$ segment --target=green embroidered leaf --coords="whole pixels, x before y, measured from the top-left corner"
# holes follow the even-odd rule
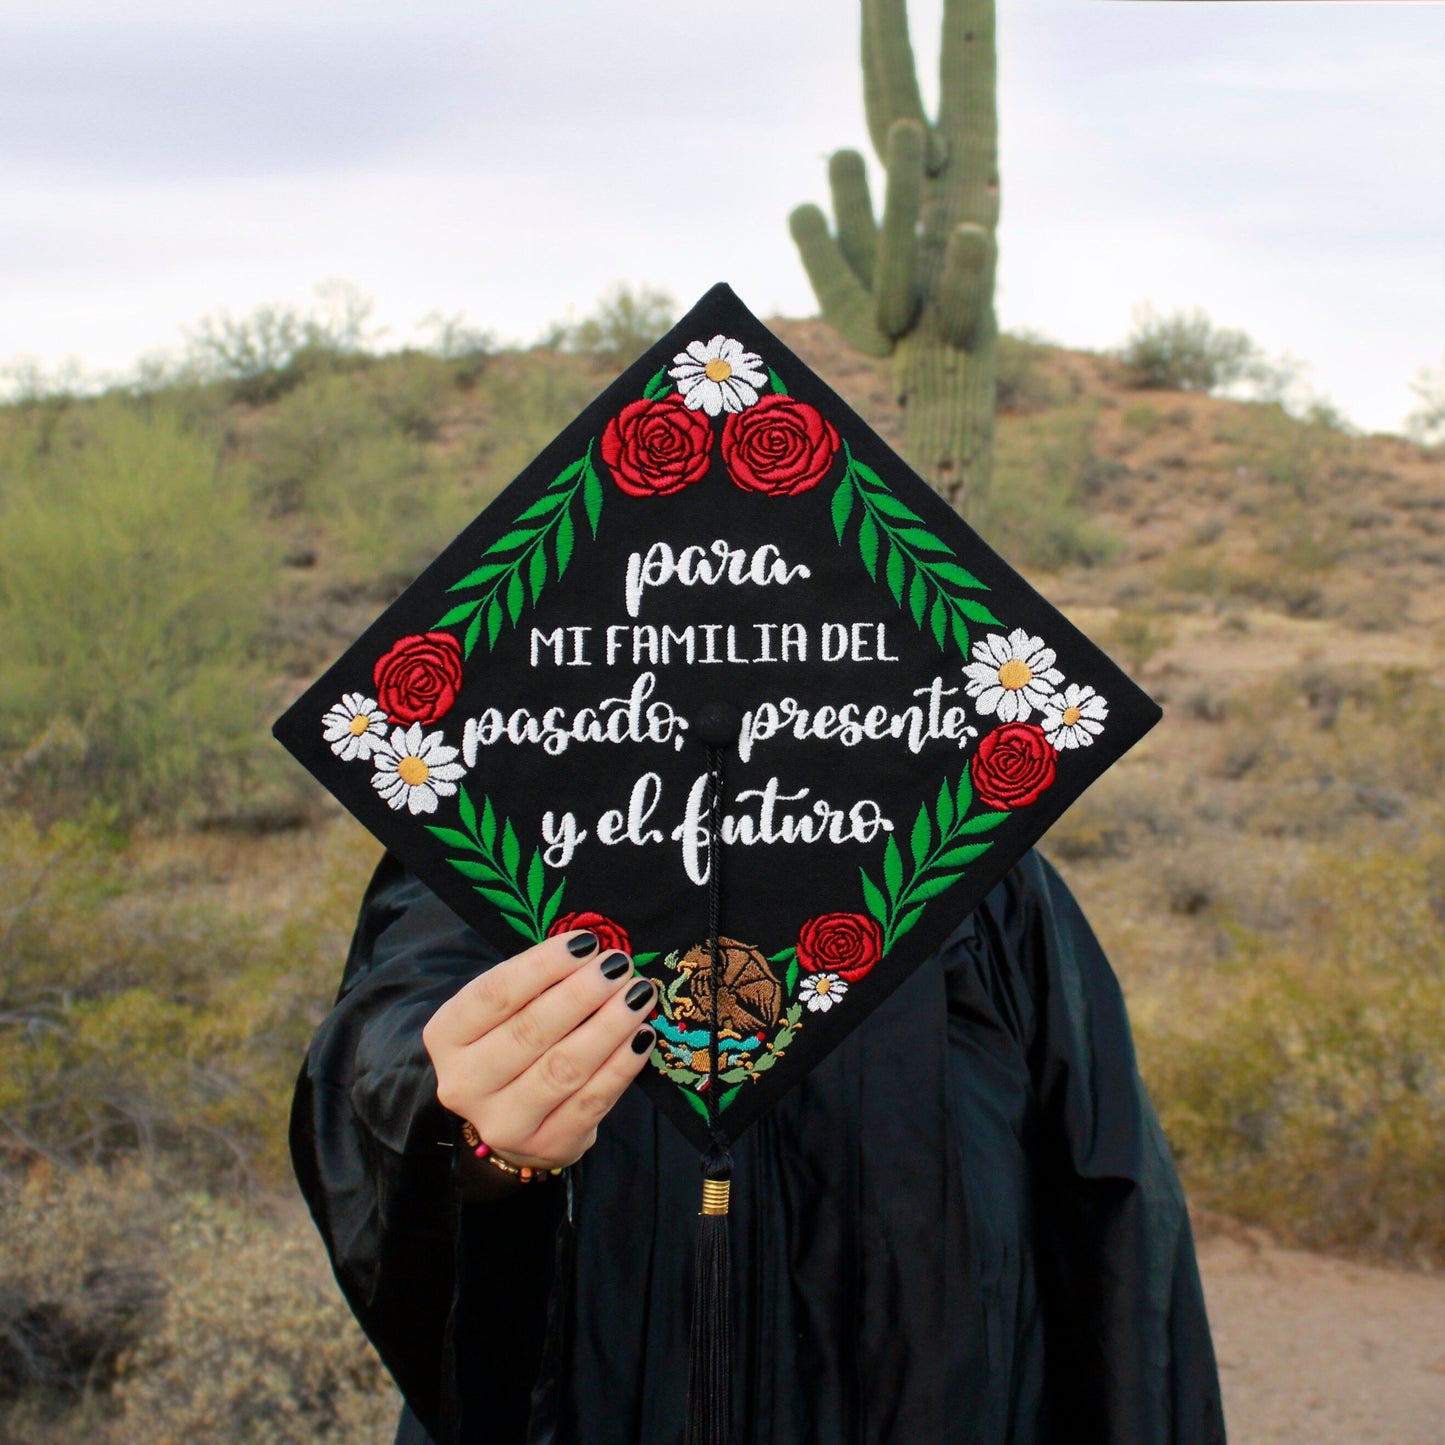
[[[883,872],[885,884],[890,900],[896,901],[902,883],[903,867],[901,853],[895,836],[890,834],[885,850]]]
[[[859,527],[858,540],[860,552],[871,579],[876,581],[879,544],[879,536],[878,529],[872,517],[865,513]]]
[[[897,605],[902,606],[903,585],[905,569],[903,556],[897,547],[890,542],[889,552],[885,569],[885,578],[889,589]]]
[[[480,601],[463,602],[448,610],[433,626],[434,630],[452,626],[468,617],[480,607]]]
[[[922,629],[927,593],[927,586],[922,569],[915,567],[909,590],[909,608],[916,626]]]
[[[771,367],[767,367],[772,393],[787,396],[788,394],[786,387],[778,373]]]
[[[519,622],[524,600],[524,590],[519,569],[513,572],[509,580],[506,595],[506,606],[508,614],[514,626]]]
[[[970,639],[966,623],[956,610],[952,617],[952,633],[956,644],[962,654],[967,658],[970,650]]]
[[[563,469],[549,486],[549,490],[557,490],[565,487],[575,479],[582,470],[585,458],[579,458]]]
[[[915,871],[922,869],[932,843],[932,827],[927,806],[920,806],[911,834],[910,843],[914,863]]]
[[[448,591],[463,590],[491,580],[506,571],[509,564],[503,563],[488,563],[477,568],[449,587]]]
[[[496,820],[493,805],[489,797],[484,796],[483,803],[483,812],[479,828],[479,835],[484,846],[488,852],[494,851],[496,836]]]
[[[489,864],[467,859],[447,859],[450,865],[465,876],[474,880],[480,879],[490,882],[498,882],[502,881],[495,868]]]
[[[487,610],[486,623],[489,640],[489,648],[494,648],[500,634],[503,618],[502,604],[494,597]]]
[[[590,446],[585,462],[583,485],[583,494],[584,506],[592,535],[595,539],[603,504],[603,491],[601,481],[591,460]]]
[[[979,844],[972,844],[952,849],[936,860],[935,866],[950,868],[962,867],[974,861],[993,846],[991,841]]]
[[[464,637],[463,648],[465,658],[469,658],[479,639],[483,615],[479,609],[469,624]]]
[[[982,813],[960,823],[958,830],[959,834],[974,834],[992,830],[1004,822],[1011,814],[1007,811],[998,811],[987,813]]]
[[[478,884],[474,890],[507,913],[530,920],[529,912],[521,902],[510,891]],[[508,918],[508,923],[514,923],[514,918]]]
[[[900,540],[923,551],[942,552],[952,556],[952,549],[932,533],[917,527],[900,528],[897,535]],[[929,566],[935,566],[934,562],[930,560]]]
[[[791,996],[796,986],[800,970],[800,965],[794,950],[794,955],[786,971],[784,982],[785,993]]]
[[[705,1103],[695,1092],[689,1089],[682,1089],[683,1096],[694,1109],[706,1120],[710,1120],[709,1112]]]
[[[1004,626],[990,610],[980,602],[966,598],[954,598],[954,605],[970,620],[987,625]]]
[[[941,784],[936,805],[936,815],[941,836],[946,837],[951,827],[954,816],[953,801],[950,788],[946,780]]]
[[[913,909],[903,917],[893,929],[891,938],[894,943],[915,926],[924,912],[924,908],[920,906]]]
[[[668,372],[668,367],[664,364],[649,380],[643,390],[643,398],[649,400],[656,399],[670,390],[672,385]]]
[[[476,828],[476,814],[474,805],[467,792],[465,785],[459,785],[458,796],[458,805],[459,815],[465,828],[471,833],[475,834]]]
[[[574,550],[575,530],[570,511],[563,514],[558,522],[555,535],[555,545],[557,561],[557,574],[559,579],[564,576]]]
[[[921,523],[922,519],[911,508],[887,491],[876,493],[869,492],[869,501],[879,511],[896,521],[916,523]]]
[[[848,521],[853,509],[855,497],[854,485],[850,476],[846,475],[834,494],[831,506],[833,524],[839,545],[842,543]]]
[[[910,891],[910,901],[926,901],[945,891],[963,876],[960,872],[934,876],[914,886]]]
[[[956,811],[958,816],[962,817],[966,815],[972,802],[973,792],[970,772],[966,768],[960,777],[956,792]]]
[[[477,851],[476,844],[468,835],[459,831],[449,828],[431,825],[426,825],[428,831],[449,847],[471,852]]]
[[[886,924],[888,912],[887,902],[881,891],[864,870],[860,868],[860,873],[865,903],[869,913],[881,924]]]
[[[989,590],[986,585],[957,563],[940,560],[929,564],[933,570],[945,580],[959,586]]]
[[[567,500],[567,494],[561,492],[553,493],[549,491],[514,519],[519,523],[548,515],[558,507],[565,504]]]
[[[547,554],[544,547],[539,546],[532,552],[529,568],[528,584],[531,592],[533,605],[535,606],[546,583],[548,568]]]
[[[541,907],[546,878],[540,848],[535,848],[529,864],[526,887],[527,897],[534,911]]]
[[[504,825],[502,844],[502,858],[505,870],[509,878],[516,880],[521,854],[520,845],[511,821],[507,820]]]
[[[506,915],[504,920],[529,943],[535,943],[540,941],[535,929],[527,915],[518,916]]]
[[[651,951],[634,954],[633,959],[635,966],[640,969],[646,968],[657,960],[661,956],[659,951]]]
[[[879,489],[891,499],[892,495],[888,490],[887,486],[878,473],[865,463],[857,461],[849,451],[848,457],[852,470],[873,487]],[[902,502],[896,505],[903,506]]]
[[[548,899],[540,919],[542,932],[547,933],[555,922],[559,912],[566,883],[565,877]]]
[[[935,599],[930,615],[930,624],[938,646],[942,649],[946,647],[947,623],[948,614],[942,594],[940,592]]]
[[[509,531],[487,548],[485,555],[490,555],[517,549],[529,542],[535,537],[538,529],[534,528],[521,528]]]

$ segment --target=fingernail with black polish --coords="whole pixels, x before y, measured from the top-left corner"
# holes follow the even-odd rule
[[[630,1009],[639,1010],[650,1003],[653,996],[653,986],[647,979],[639,979],[628,991],[626,995],[626,1003]]]
[[[615,952],[602,959],[600,967],[604,977],[610,980],[616,980],[631,971],[631,961],[626,954]]]
[[[594,951],[598,944],[598,937],[592,931],[581,931],[571,936],[568,940],[566,946],[570,954],[580,959],[586,957]]]
[[[654,1030],[650,1028],[642,1028],[634,1037],[631,1043],[632,1051],[639,1055],[650,1053],[656,1037]]]

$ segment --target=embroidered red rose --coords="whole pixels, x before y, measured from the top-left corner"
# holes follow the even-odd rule
[[[586,929],[591,931],[598,937],[600,951],[619,950],[630,954],[632,950],[629,937],[625,929],[615,921],[597,912],[584,910],[560,916],[548,931],[549,937],[576,930]]]
[[[850,984],[865,976],[882,957],[882,935],[878,924],[869,917],[855,913],[836,912],[822,915],[806,922],[801,929],[797,945],[797,957],[802,968],[810,972],[836,973]]]
[[[749,409],[728,416],[721,437],[722,456],[734,483],[747,490],[777,496],[792,496],[811,489],[828,473],[840,445],[839,433],[813,406],[776,393],[764,397]]]
[[[713,435],[710,422],[702,412],[689,410],[678,394],[632,402],[608,422],[600,440],[599,451],[618,486],[629,495],[637,497],[667,496],[700,480],[709,469]]]
[[[1055,780],[1057,752],[1048,741],[1042,728],[1035,724],[1013,722],[1002,725],[982,737],[970,765],[973,786],[980,800],[995,809],[1012,809],[1033,803]]]
[[[404,724],[434,722],[452,707],[462,681],[462,648],[451,633],[430,632],[402,638],[375,664],[373,675],[379,706],[391,720]]]

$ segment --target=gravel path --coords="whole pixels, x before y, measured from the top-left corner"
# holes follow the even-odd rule
[[[1279,1248],[1237,1226],[1226,1234],[1206,1232],[1198,1251],[1219,1362],[1231,1445],[1445,1445],[1445,1276],[1385,1270]]]

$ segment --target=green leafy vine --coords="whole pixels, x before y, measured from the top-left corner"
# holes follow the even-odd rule
[[[1002,625],[985,604],[962,594],[964,589],[990,590],[958,562],[952,548],[925,525],[922,518],[891,491],[876,471],[854,457],[845,440],[846,471],[831,500],[832,519],[840,546],[856,509],[859,517],[856,540],[864,565],[875,583],[881,574],[899,608],[906,606],[919,630],[928,627],[942,650],[950,632],[961,653],[968,658],[970,646],[969,622],[995,626]]]
[[[1008,811],[986,811],[966,816],[974,798],[970,775],[966,769],[955,786],[944,779],[932,810],[926,802],[920,806],[910,834],[909,846],[913,867],[905,880],[905,862],[895,834],[890,835],[884,851],[881,889],[865,869],[860,870],[865,905],[882,930],[884,954],[917,924],[928,902],[957,883],[968,865],[992,847],[992,841],[972,842],[966,841],[996,828],[1011,815]]]
[[[573,554],[577,531],[573,505],[580,496],[584,518],[595,539],[602,508],[603,488],[593,460],[594,444],[589,443],[586,454],[563,469],[540,498],[515,517],[512,527],[485,550],[482,563],[448,589],[449,593],[482,589],[482,596],[452,606],[433,626],[438,629],[468,623],[463,641],[464,656],[470,658],[485,625],[489,649],[495,646],[506,615],[515,628],[521,617],[528,590],[535,607],[553,571],[558,580],[565,574]]]
[[[448,857],[448,863],[473,882],[476,891],[499,908],[509,924],[531,942],[540,942],[559,915],[565,878],[543,902],[548,874],[539,848],[535,848],[523,874],[521,846],[511,820],[502,820],[500,826],[490,797],[483,796],[480,816],[463,785],[459,787],[458,806],[462,830],[426,824],[429,831],[451,850],[468,854],[465,858]]]

